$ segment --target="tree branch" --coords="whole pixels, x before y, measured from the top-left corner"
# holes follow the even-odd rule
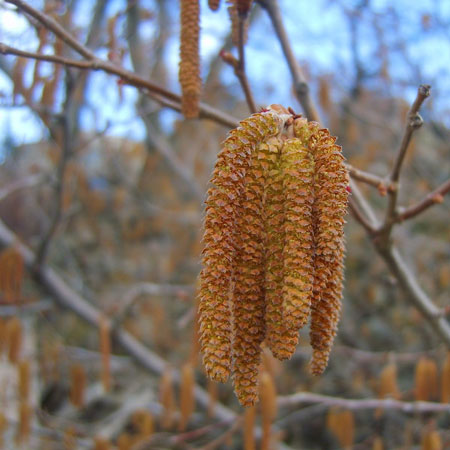
[[[418,215],[433,205],[442,203],[446,194],[450,192],[450,180],[448,180],[426,196],[423,200],[412,206],[404,209],[395,217],[395,222],[401,222],[408,219],[412,218]]]
[[[305,77],[296,59],[286,32],[277,0],[257,0],[261,7],[265,9],[269,16],[281,46],[292,77],[296,96],[303,109],[306,116],[309,120],[320,122],[320,118],[317,110],[311,100],[309,87]]]
[[[408,113],[406,127],[404,133],[394,164],[390,177],[391,184],[392,188],[389,192],[390,195],[384,223],[380,231],[380,240],[383,240],[385,245],[388,245],[392,228],[395,222],[399,186],[398,185],[401,170],[413,133],[422,126],[423,120],[419,114],[419,110],[425,99],[429,97],[430,93],[430,85],[420,85],[418,89],[417,96]]]
[[[328,407],[338,407],[350,410],[384,409],[389,410],[397,410],[406,413],[433,413],[450,412],[450,404],[429,402],[407,402],[391,399],[347,399],[305,392],[301,392],[293,395],[278,397],[278,407],[294,407],[303,404],[322,404]]]

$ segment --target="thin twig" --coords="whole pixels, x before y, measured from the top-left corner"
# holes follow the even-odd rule
[[[204,446],[199,448],[198,450],[214,450],[218,447],[225,443],[233,434],[237,432],[242,425],[243,421],[243,417],[238,417],[234,422],[230,428],[221,435]]]
[[[248,106],[251,113],[255,113],[257,110],[256,106],[251,90],[246,73],[245,62],[245,25],[247,18],[247,14],[242,14],[238,12],[238,62],[235,66],[235,74],[239,80],[243,90],[246,100]]]
[[[278,407],[295,407],[304,404],[323,404],[323,405],[339,407],[351,410],[370,410],[375,409],[398,410],[407,413],[431,413],[450,412],[450,404],[433,402],[407,402],[391,399],[347,399],[336,397],[305,392],[301,392],[293,395],[278,397]]]
[[[72,126],[69,119],[69,111],[71,107],[73,93],[75,88],[74,81],[68,69],[66,72],[66,97],[64,105],[64,111],[62,116],[60,116],[62,136],[61,149],[61,153],[57,169],[56,182],[53,205],[53,212],[50,225],[36,252],[36,259],[35,264],[39,265],[45,260],[52,240],[57,230],[61,219],[63,208],[64,180],[68,161],[72,152],[73,141],[71,132]]]
[[[101,70],[112,75],[116,75],[124,82],[132,86],[143,89],[153,98],[166,106],[180,112],[180,96],[136,74],[108,61],[97,58],[95,60],[81,61],[62,57],[55,55],[40,54],[21,50],[2,43],[0,43],[0,54],[13,55],[51,62],[67,66],[85,70]],[[232,127],[238,122],[234,118],[204,103],[200,103],[200,117],[213,120],[228,127]]]
[[[95,60],[96,58],[94,53],[78,41],[68,32],[58,22],[48,15],[34,8],[29,4],[21,0],[6,0],[6,2],[14,5],[40,22],[46,28],[50,30],[70,47],[77,51],[80,55],[89,60]]]
[[[376,230],[363,214],[358,207],[354,199],[350,196],[349,199],[349,207],[354,217],[366,230],[369,234],[373,234]]]
[[[390,178],[392,188],[389,192],[390,195],[384,223],[380,231],[380,241],[384,241],[384,245],[389,245],[391,231],[396,219],[398,194],[399,187],[398,185],[401,169],[414,131],[422,126],[423,120],[419,114],[419,110],[425,99],[429,97],[430,93],[430,85],[420,85],[418,89],[417,96],[408,113],[406,126],[404,133],[393,167]]]
[[[44,182],[46,177],[41,174],[34,174],[24,177],[26,178],[21,178],[12,182],[1,189],[0,190],[0,202],[17,191],[22,189],[34,187]]]
[[[258,0],[258,3],[267,11],[282,48],[286,60],[293,80],[296,96],[303,109],[306,116],[309,120],[320,122],[320,118],[317,110],[311,100],[309,87],[305,77],[298,63],[293,51],[283,23],[281,14],[277,0]]]
[[[400,222],[409,219],[418,215],[433,205],[442,203],[446,194],[450,192],[450,180],[448,180],[426,196],[423,200],[412,206],[404,209],[396,216],[395,221]]]
[[[348,164],[345,164],[348,170],[351,177],[356,180],[360,181],[375,187],[379,190],[380,194],[385,195],[391,188],[389,183],[386,179],[365,171],[356,168]]]

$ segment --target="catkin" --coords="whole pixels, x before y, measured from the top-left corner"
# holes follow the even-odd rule
[[[189,363],[182,366],[181,373],[180,398],[180,412],[179,431],[184,431],[193,412],[195,407],[194,388],[194,383],[195,385],[193,366]]]
[[[447,354],[441,373],[441,402],[444,403],[450,403],[450,352],[447,352]]]
[[[244,179],[245,187],[242,203],[242,207],[237,219],[237,251],[234,267],[233,315],[234,319],[232,355],[233,361],[233,380],[237,397],[244,406],[253,405],[258,396],[258,374],[260,362],[261,344],[265,336],[265,324],[264,257],[265,239],[263,211],[263,199],[265,181],[272,162],[272,154],[269,147],[266,143],[262,143],[254,152],[247,175]]]
[[[84,405],[84,401],[86,385],[86,372],[83,366],[79,364],[76,364],[71,367],[70,372],[70,400],[73,405],[78,408],[82,407]]]
[[[288,139],[283,147],[281,164],[283,179],[285,222],[285,241],[283,253],[284,268],[283,291],[283,312],[285,325],[296,332],[305,325],[309,316],[313,277],[313,237],[312,218],[314,163],[310,152],[300,138]]]
[[[258,377],[263,339],[276,358],[287,359],[294,353],[300,330],[311,317],[310,337],[313,350],[311,369],[314,374],[319,374],[325,369],[339,320],[342,291],[344,248],[344,227],[347,202],[348,175],[340,148],[326,130],[291,113],[279,105],[273,105],[241,122],[239,127],[231,132],[218,156],[206,202],[203,261],[203,269],[200,275],[199,304],[200,339],[204,365],[209,378],[225,382],[231,370],[236,394],[242,406],[252,406],[258,399]]]
[[[206,204],[206,214],[204,224],[204,234],[203,269],[200,275],[199,306],[200,339],[204,365],[208,376],[214,380],[224,382],[229,376],[231,364],[231,310],[230,306],[231,286],[235,256],[235,223],[241,208],[241,197],[245,189],[244,180],[249,166],[252,153],[262,141],[276,135],[279,131],[281,124],[271,112],[252,115],[249,119],[242,121],[239,127],[232,131],[224,143],[216,164],[211,181],[213,186],[209,189]]]
[[[183,115],[187,118],[194,118],[198,117],[199,111],[199,105],[201,90],[200,67],[199,44],[199,39],[200,29],[199,25],[200,15],[200,9],[199,0],[181,0],[180,9],[181,34],[180,39],[180,51],[179,80],[182,91],[182,96],[181,107]]]
[[[329,135],[328,130],[323,129],[315,130],[316,125],[312,124],[309,128],[314,131],[310,139],[310,147],[314,156],[315,164],[315,179],[314,183],[315,199],[313,207],[315,243],[315,260],[313,294],[311,308],[311,319],[310,338],[313,351],[311,363],[311,372],[316,375],[323,372],[327,364],[330,351],[333,343],[340,314],[342,291],[344,248],[344,228],[348,194],[347,189],[349,183],[348,174],[340,148],[335,143],[336,138]]]

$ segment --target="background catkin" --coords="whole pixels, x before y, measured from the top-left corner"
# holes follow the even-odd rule
[[[198,0],[181,0],[180,9],[181,34],[180,39],[180,51],[179,80],[182,92],[182,99],[181,106],[183,115],[187,118],[194,118],[198,117],[199,111],[199,104],[201,92],[200,64],[199,49],[199,40],[200,28],[199,24],[200,16],[200,6]]]

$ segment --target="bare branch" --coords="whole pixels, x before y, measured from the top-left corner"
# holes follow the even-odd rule
[[[375,175],[356,168],[348,164],[346,166],[349,172],[350,176],[354,179],[368,184],[377,188],[381,195],[385,195],[391,188],[389,183],[387,180]]]
[[[317,110],[311,100],[309,87],[305,77],[296,59],[286,32],[277,0],[258,0],[258,3],[267,11],[277,36],[279,40],[293,80],[296,96],[303,109],[306,116],[309,120],[320,122],[320,118]]]
[[[86,47],[81,44],[56,21],[51,17],[34,8],[23,0],[6,0],[7,3],[13,4],[26,13],[33,17],[41,23],[48,29],[65,42],[68,46],[72,48],[85,58],[89,60],[95,60],[96,58],[95,54]]]
[[[420,311],[431,326],[434,332],[439,336],[450,350],[450,325],[446,318],[443,316],[442,312],[433,302],[423,290],[419,284],[416,277],[412,274],[410,270],[396,248],[393,246],[386,247],[376,236],[374,239],[375,246],[379,253],[383,258],[391,271],[398,281],[406,294],[408,300]]]
[[[238,63],[235,68],[235,73],[241,84],[249,109],[251,113],[255,113],[257,110],[253,96],[247,77],[245,67],[245,23],[247,19],[247,14],[242,14],[238,12],[238,30],[239,34],[238,51],[239,58],[238,59]]]
[[[0,191],[0,202],[17,191],[23,189],[34,187],[40,184],[45,180],[45,176],[41,174],[33,174],[17,180],[4,187]]]
[[[390,237],[391,231],[395,221],[399,186],[398,183],[402,166],[414,131],[422,126],[423,120],[419,114],[419,110],[425,99],[429,97],[430,93],[430,85],[420,85],[418,89],[417,96],[408,113],[406,127],[404,133],[394,164],[390,177],[391,184],[392,188],[389,192],[390,196],[385,218],[385,221],[381,230],[380,231],[380,236],[384,241],[387,246]]]
[[[366,218],[360,210],[357,205],[354,199],[350,196],[349,199],[349,207],[354,217],[366,230],[369,234],[373,234],[376,230]]]
[[[347,399],[305,392],[301,392],[293,395],[278,397],[278,407],[291,407],[298,406],[302,404],[322,404],[331,407],[338,407],[350,410],[384,409],[389,410],[397,410],[406,413],[433,413],[450,412],[450,404],[429,402],[407,402],[391,399]]]
[[[396,216],[395,221],[400,222],[414,217],[418,215],[433,205],[442,203],[444,199],[444,196],[450,192],[450,180],[448,180],[426,196],[423,200],[412,206],[404,209],[401,213]]]

